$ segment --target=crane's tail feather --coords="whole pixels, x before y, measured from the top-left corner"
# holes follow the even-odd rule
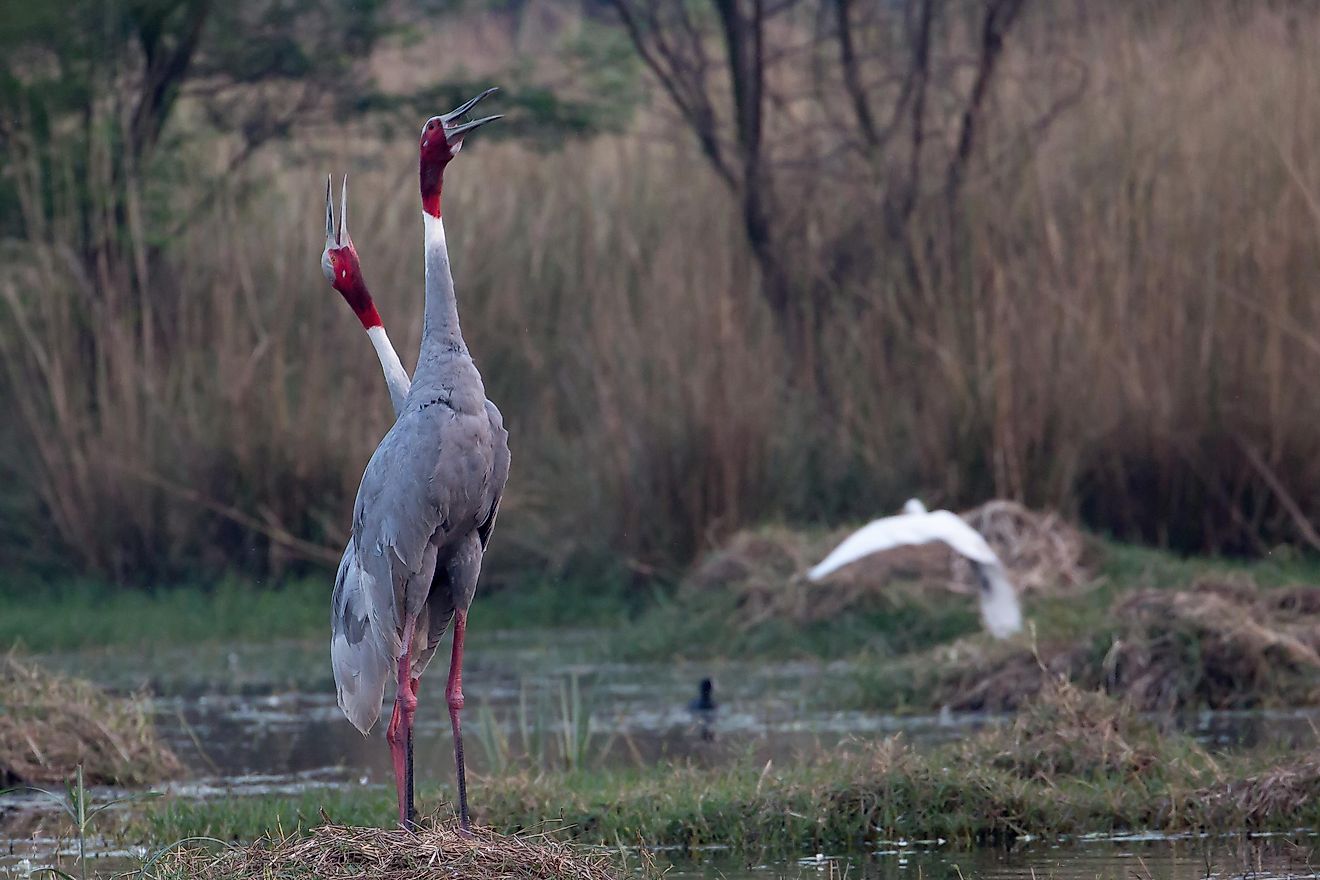
[[[985,627],[996,638],[1005,639],[1021,631],[1023,624],[1022,612],[1017,593],[1000,565],[973,563],[981,581],[979,593],[981,613]]]
[[[332,602],[332,625],[331,656],[339,706],[351,723],[365,736],[380,716],[385,689],[393,673],[393,662],[385,644],[380,639],[363,573],[357,562],[354,545],[350,542],[338,570]]]

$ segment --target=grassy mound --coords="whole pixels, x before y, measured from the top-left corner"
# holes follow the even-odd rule
[[[507,836],[476,826],[470,835],[461,834],[456,823],[449,822],[411,832],[326,824],[312,829],[307,835],[263,838],[247,846],[218,849],[181,848],[170,851],[144,872],[144,877],[159,880],[242,880],[248,878],[263,880],[372,877],[378,880],[425,880],[460,877],[469,880],[616,880],[619,875],[605,856],[544,836]]]
[[[851,533],[851,529],[812,533],[772,527],[738,533],[698,565],[685,587],[700,594],[723,589],[734,594],[740,613],[738,625],[747,629],[774,617],[801,624],[833,619],[877,597],[927,594],[934,590],[976,595],[978,587],[973,573],[965,561],[942,543],[900,548],[861,559],[820,583],[808,583],[802,574]],[[961,515],[984,536],[1008,570],[1020,592],[1050,595],[1073,592],[1086,582],[1088,546],[1081,533],[1055,514],[1034,512],[1014,502],[996,499]]]
[[[1080,611],[1064,622],[1043,613],[1037,645],[961,640],[863,671],[859,677],[862,703],[875,706],[907,706],[924,710],[945,705],[960,711],[1012,711],[1022,708],[1048,687],[1051,678],[1062,676],[1085,689],[1109,691],[1144,711],[1167,711],[1186,708],[1239,708],[1310,705],[1320,702],[1320,588],[1298,585],[1262,590],[1249,577],[1219,577],[1198,579],[1184,589],[1150,588],[1115,593],[1109,606]]]
[[[1100,692],[1082,690],[1067,681],[1049,676],[1044,690],[1007,725],[989,729],[971,742],[971,755],[980,762],[1003,769],[1021,778],[1131,778],[1148,772],[1154,765],[1169,757],[1170,747],[1174,742],[1191,757],[1209,760],[1202,750],[1189,740],[1163,738],[1155,725],[1140,717],[1128,702],[1116,700]]]
[[[150,717],[140,700],[113,697],[83,680],[60,677],[23,662],[11,653],[0,657],[0,784],[43,784],[68,780],[81,763],[86,783],[136,785],[159,781],[176,775],[181,769],[177,756],[158,740]]]
[[[975,597],[979,588],[970,566],[942,543],[899,548],[859,560],[818,583],[808,581],[804,573],[851,533],[852,529],[818,530],[765,526],[737,533],[697,563],[673,599],[646,613],[619,642],[619,652],[631,657],[669,658],[694,652],[749,656],[764,654],[836,657],[869,647],[887,654],[903,654],[981,630]],[[981,532],[1003,560],[1020,591],[1033,596],[1073,596],[1088,588],[1096,545],[1055,514],[1033,512],[1011,501],[992,501],[962,515]],[[949,602],[949,593],[966,597]]]

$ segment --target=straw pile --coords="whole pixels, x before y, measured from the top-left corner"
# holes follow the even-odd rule
[[[821,583],[808,583],[803,573],[851,533],[851,529],[813,534],[774,527],[736,533],[725,545],[702,561],[688,579],[687,588],[695,591],[728,590],[736,596],[739,625],[748,629],[773,618],[801,624],[828,620],[868,602],[925,597],[935,590],[974,595],[978,588],[976,578],[966,561],[942,544],[907,547],[873,555],[844,568]],[[996,499],[961,515],[986,537],[1021,593],[1057,595],[1077,592],[1089,579],[1084,557],[1088,549],[1083,535],[1054,513],[1036,513],[1014,502]]]
[[[307,836],[260,840],[250,845],[210,850],[202,848],[180,848],[167,853],[144,873],[145,880],[222,880],[299,878],[373,878],[377,880],[548,880],[616,880],[619,876],[603,853],[590,851],[544,836],[507,836],[476,826],[468,837],[462,834],[453,820],[411,832],[327,824],[313,828]]]
[[[23,662],[11,653],[0,657],[0,784],[66,782],[81,763],[87,784],[140,785],[175,776],[182,769],[176,755],[158,740],[149,714],[140,700],[112,697],[86,681],[60,677]]]
[[[1049,676],[1059,674],[1087,688],[1101,688],[1123,696],[1141,710],[1169,710],[1188,707],[1243,708],[1267,704],[1308,705],[1320,701],[1320,588],[1302,585],[1261,592],[1249,578],[1200,580],[1185,590],[1149,589],[1119,595],[1108,614],[1108,631],[1098,638],[1040,645],[1034,651],[1015,645],[937,654],[932,658],[938,667],[937,699],[954,709],[1000,711],[1017,709],[1046,686]]]

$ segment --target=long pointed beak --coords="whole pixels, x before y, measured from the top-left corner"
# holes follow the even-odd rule
[[[332,175],[327,174],[326,197],[326,249],[337,246],[335,235],[334,214],[332,200]]]
[[[351,244],[351,235],[349,234],[347,217],[348,213],[347,202],[347,184],[348,176],[346,172],[342,181],[341,196],[341,209],[339,221],[338,232],[336,237],[341,246]]]
[[[492,87],[473,98],[446,114],[443,114],[440,118],[442,123],[446,125],[452,121],[466,114],[481,101],[490,95],[498,91],[498,87]]]
[[[341,189],[341,208],[337,223],[334,212],[332,198],[332,175],[327,175],[326,202],[326,248],[336,248],[351,244],[351,237],[348,230],[347,216],[348,212],[347,203],[347,174],[345,174]]]
[[[502,115],[492,115],[451,128],[444,128],[447,141],[452,146],[456,141],[460,141],[464,138],[466,134],[486,124],[502,118]]]

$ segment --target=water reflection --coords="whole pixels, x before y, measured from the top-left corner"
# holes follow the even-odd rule
[[[957,850],[935,845],[897,841],[874,853],[838,856],[818,855],[787,862],[749,863],[717,852],[675,862],[667,877],[677,880],[773,880],[780,877],[801,880],[891,880],[895,878],[921,878],[925,880],[1096,880],[1203,880],[1209,878],[1250,878],[1256,880],[1290,877],[1317,877],[1312,864],[1314,840],[1306,835],[1256,838],[1216,837],[1168,839],[1143,835],[1125,838],[1095,838],[1056,842],[1028,841],[1008,850],[993,849]]]

